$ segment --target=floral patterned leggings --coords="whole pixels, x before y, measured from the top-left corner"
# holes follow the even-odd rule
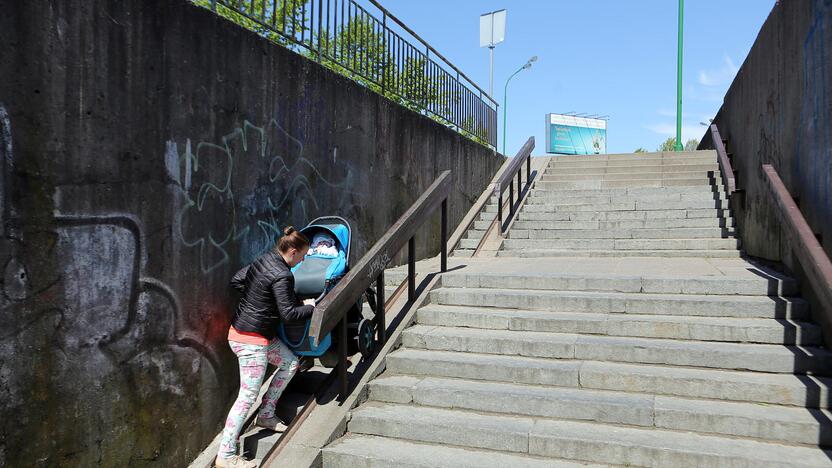
[[[277,366],[276,373],[263,397],[260,409],[260,417],[269,418],[274,416],[276,402],[297,370],[299,361],[292,351],[279,339],[275,338],[268,345],[246,344],[233,341],[229,341],[230,347],[238,357],[240,370],[240,390],[237,398],[228,415],[220,444],[218,456],[223,457],[231,457],[237,453],[237,442],[248,412],[256,400],[266,372],[267,362]]]

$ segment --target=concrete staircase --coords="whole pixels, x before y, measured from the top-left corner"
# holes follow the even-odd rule
[[[723,190],[715,152],[704,151],[688,153],[648,153],[644,155],[620,155],[553,158],[525,204],[502,247],[500,256],[535,257],[573,256],[576,250],[587,256],[739,257],[739,244]]]
[[[732,219],[717,184],[715,156],[710,151],[676,155],[660,154],[554,158],[513,224],[498,258],[470,258],[442,276],[440,287],[430,292],[430,302],[416,311],[416,323],[402,332],[401,347],[386,357],[386,371],[369,384],[369,400],[353,410],[346,435],[323,449],[323,467],[568,467],[587,466],[738,467],[832,467],[832,419],[829,413],[832,354],[823,348],[820,329],[809,321],[808,303],[797,296],[797,281],[740,257]]]

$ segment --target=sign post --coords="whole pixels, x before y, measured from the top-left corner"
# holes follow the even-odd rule
[[[502,9],[489,13],[482,14],[480,17],[480,47],[488,47],[490,52],[489,83],[489,96],[493,97],[493,77],[494,55],[494,49],[497,44],[504,41],[505,33],[506,10]]]

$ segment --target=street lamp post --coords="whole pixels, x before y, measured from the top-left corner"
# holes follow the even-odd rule
[[[683,32],[684,10],[684,0],[679,0],[678,17],[678,34],[677,67],[677,111],[676,134],[676,143],[675,147],[676,151],[682,151],[684,147],[682,143],[681,129],[682,123],[682,77],[683,55]]]
[[[505,155],[506,147],[506,120],[507,112],[506,114],[507,98],[507,88],[510,81],[513,77],[523,70],[531,68],[533,62],[537,60],[538,56],[532,56],[526,63],[511,75],[510,75],[505,84],[504,91],[504,101],[503,106],[504,114],[503,118],[504,122],[503,131],[503,149],[502,154]]]

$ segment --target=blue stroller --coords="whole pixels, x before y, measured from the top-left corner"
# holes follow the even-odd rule
[[[352,229],[345,219],[335,216],[326,216],[315,219],[299,231],[312,241],[310,249],[303,261],[292,269],[295,279],[295,293],[302,299],[315,298],[317,302],[325,296],[349,270],[350,248]],[[335,356],[323,357],[332,346],[334,339],[329,333],[317,344],[308,335],[311,320],[293,323],[281,323],[278,332],[281,339],[299,356],[320,357],[324,365],[332,368],[335,364]],[[375,346],[376,325],[374,321],[362,317],[363,298],[359,298],[347,313],[348,354],[361,352],[363,359],[372,356]],[[374,308],[375,291],[369,288],[367,292],[369,305]]]

